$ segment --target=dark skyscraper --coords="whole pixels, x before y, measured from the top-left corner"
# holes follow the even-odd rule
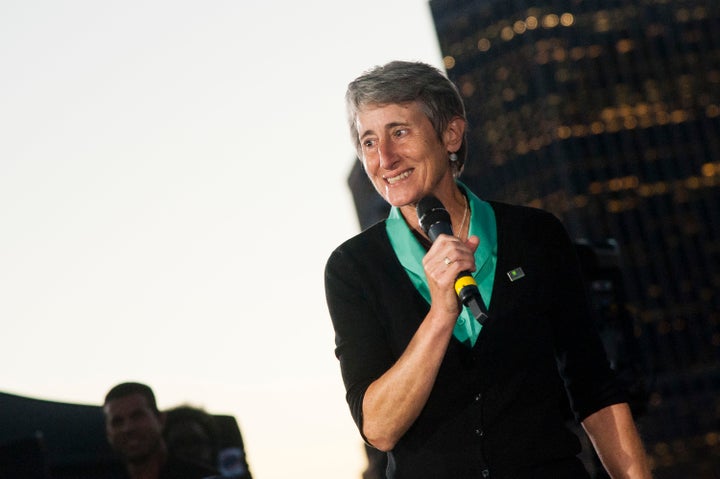
[[[544,1],[498,0],[433,0],[430,4],[448,76],[459,86],[469,112],[469,157],[463,180],[483,197],[545,208],[562,219],[574,239],[595,245],[594,251],[615,253],[620,276],[596,278],[593,293],[611,334],[627,335],[622,342],[607,336],[609,346],[633,343],[644,381],[637,412],[658,477],[720,477],[720,187],[720,3],[716,0],[566,0]],[[611,358],[628,361],[626,353],[611,350]]]

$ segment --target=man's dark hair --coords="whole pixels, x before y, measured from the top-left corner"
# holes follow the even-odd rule
[[[145,397],[150,408],[156,415],[160,415],[153,390],[148,386],[144,384],[136,382],[126,382],[117,385],[110,389],[110,391],[105,395],[104,405],[113,400],[135,394],[140,394]]]

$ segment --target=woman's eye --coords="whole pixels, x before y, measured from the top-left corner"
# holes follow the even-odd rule
[[[375,143],[374,140],[365,140],[363,143],[363,147],[366,148],[371,148],[373,147]]]
[[[396,137],[400,137],[405,135],[407,132],[407,130],[403,129],[399,129],[394,132],[394,136]]]

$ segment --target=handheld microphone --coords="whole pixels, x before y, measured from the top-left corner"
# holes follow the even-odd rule
[[[453,235],[450,215],[441,202],[434,195],[429,195],[424,197],[418,202],[416,210],[420,225],[423,230],[428,236],[433,243],[440,234]],[[477,321],[482,325],[487,318],[486,310],[476,282],[469,271],[461,271],[456,279],[454,287],[457,294],[462,303],[469,308]]]

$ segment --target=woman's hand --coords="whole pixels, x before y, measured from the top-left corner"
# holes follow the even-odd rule
[[[462,307],[455,290],[455,282],[459,274],[464,271],[473,272],[476,268],[474,254],[481,240],[476,236],[471,236],[464,242],[456,237],[442,234],[436,239],[423,259],[423,265],[428,282],[431,299],[431,307],[440,312],[445,312],[455,321],[460,313]]]

